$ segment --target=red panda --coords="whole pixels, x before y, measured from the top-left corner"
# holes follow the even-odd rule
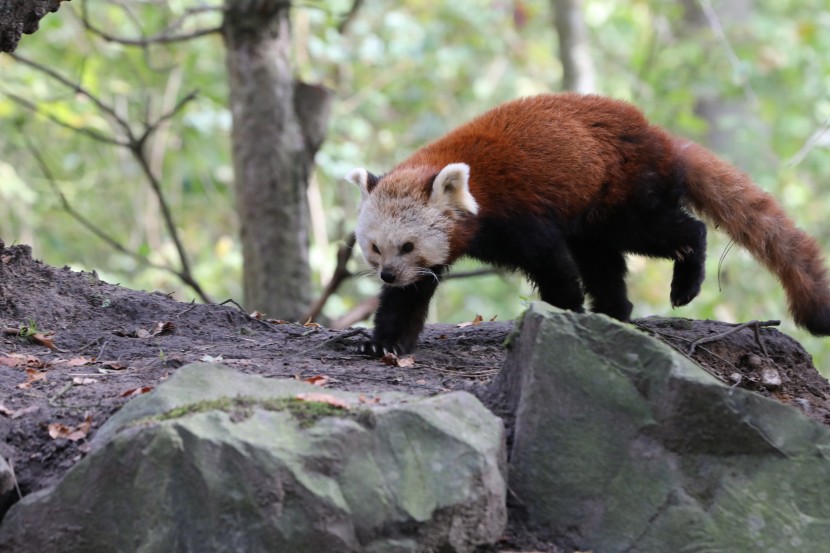
[[[787,294],[790,311],[796,323],[816,335],[830,335],[830,294],[821,251],[814,240],[795,227],[774,198],[757,187],[750,178],[703,147],[650,124],[638,109],[623,101],[592,95],[561,93],[518,99],[494,108],[421,149],[380,178],[363,169],[354,169],[346,178],[361,188],[362,198],[355,234],[367,261],[383,282],[372,339],[360,347],[364,354],[381,355],[389,351],[401,354],[413,350],[424,324],[431,297],[451,264],[463,256],[523,272],[535,285],[543,301],[581,313],[586,293],[592,310],[627,322],[633,310],[626,293],[626,252],[674,260],[670,296],[672,306],[687,305],[699,292],[704,276],[706,225],[691,215],[692,210],[723,230],[777,276]]]

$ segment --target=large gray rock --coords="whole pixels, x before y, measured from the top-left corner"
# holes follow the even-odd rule
[[[668,347],[634,329],[603,316],[566,313],[535,303],[522,318],[519,332],[512,337],[512,348],[495,388],[501,396],[501,409],[514,416],[515,428],[510,456],[509,481],[530,527],[566,546],[603,553],[750,552],[830,551],[830,431],[791,408],[744,390],[729,388]]]
[[[468,393],[454,393],[426,399],[384,394],[379,405],[361,403],[355,394],[325,391],[352,404],[349,414],[325,404],[301,405],[293,399],[299,393],[322,391],[304,383],[247,376],[221,366],[200,364],[184,367],[153,393],[133,400],[100,430],[91,454],[79,463],[52,489],[32,494],[13,507],[0,528],[0,550],[21,553],[151,552],[365,552],[470,551],[478,544],[496,541],[506,525],[503,424]]]

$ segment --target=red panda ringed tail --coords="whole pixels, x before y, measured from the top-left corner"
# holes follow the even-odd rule
[[[822,255],[815,241],[795,227],[778,203],[745,175],[704,148],[649,124],[641,112],[628,103],[604,97],[566,93],[523,98],[496,107],[421,149],[380,178],[357,168],[346,177],[361,188],[362,198],[355,234],[365,257],[384,283],[372,339],[363,346],[364,352],[381,356],[385,351],[411,352],[423,327],[431,297],[450,264],[464,255],[498,266],[521,270],[536,286],[544,302],[581,313],[586,293],[592,310],[627,322],[633,309],[626,292],[626,252],[674,260],[670,297],[672,306],[687,305],[699,292],[704,276],[706,226],[688,213],[690,209],[719,225],[778,277],[784,287],[794,321],[816,335],[830,335],[830,292]]]

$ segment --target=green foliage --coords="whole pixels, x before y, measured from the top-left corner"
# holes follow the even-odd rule
[[[830,196],[824,195],[830,173],[829,133],[819,133],[830,119],[830,15],[823,0],[757,0],[746,7],[721,0],[694,2],[627,0],[585,0],[584,7],[601,93],[632,100],[656,123],[708,145],[752,174],[759,184],[780,199],[792,216],[830,252]],[[561,75],[549,1],[538,0],[399,3],[386,0],[367,2],[343,35],[338,30],[352,0],[300,3],[293,10],[296,73],[304,80],[324,83],[337,93],[327,140],[317,157],[318,167],[311,193],[324,208],[315,210],[311,257],[317,286],[322,287],[334,269],[336,249],[352,228],[359,194],[340,177],[357,165],[382,173],[423,144],[483,110],[514,97],[558,89]],[[218,34],[168,46],[125,48],[82,31],[75,1],[44,20],[40,31],[21,42],[19,54],[54,68],[101,97],[138,126],[149,114],[160,114],[194,88],[199,97],[148,143],[198,278],[213,298],[240,297],[241,256],[234,213],[223,46]],[[158,206],[134,161],[127,154],[29,113],[5,95],[0,95],[0,121],[5,131],[0,150],[0,235],[8,242],[28,242],[50,264],[97,269],[102,278],[136,288],[177,290],[179,299],[189,300],[194,295],[167,272],[149,271],[104,245],[64,213],[20,134],[27,133],[44,154],[67,200],[114,238],[156,262],[176,264],[173,246],[161,223]],[[728,246],[722,234],[712,230],[705,290],[690,306],[671,311],[667,302],[671,267],[667,262],[632,258],[630,284],[636,315],[658,314],[733,320],[782,318],[782,329],[804,341],[820,368],[830,371],[830,345],[796,332],[786,313],[786,301],[774,279],[738,248],[730,250],[719,268],[718,259]],[[431,317],[446,323],[469,320],[477,313],[502,320],[516,316],[530,290],[518,278],[489,277],[449,281],[441,290]],[[87,100],[4,55],[0,91],[38,102],[40,110],[74,125],[111,133],[112,124]],[[117,5],[96,0],[86,2],[95,25],[114,35],[135,37],[159,32],[194,5],[184,0],[165,4],[131,3],[130,15]],[[350,280],[328,304],[325,315],[335,318],[378,289],[372,278]],[[183,31],[218,25],[221,13],[207,12],[188,19]],[[684,12],[683,5],[711,4],[718,21]],[[704,117],[707,105],[717,105],[716,114]]]
[[[38,326],[37,322],[32,319],[28,319],[27,325],[21,324],[18,330],[18,336],[23,339],[30,339],[41,331]]]

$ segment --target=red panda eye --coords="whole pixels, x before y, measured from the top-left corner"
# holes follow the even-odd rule
[[[403,244],[400,249],[401,254],[407,254],[413,251],[414,249],[414,245],[412,242],[408,242],[404,244]]]
[[[374,253],[379,254],[380,254],[380,251],[376,244],[372,244],[372,249]]]

